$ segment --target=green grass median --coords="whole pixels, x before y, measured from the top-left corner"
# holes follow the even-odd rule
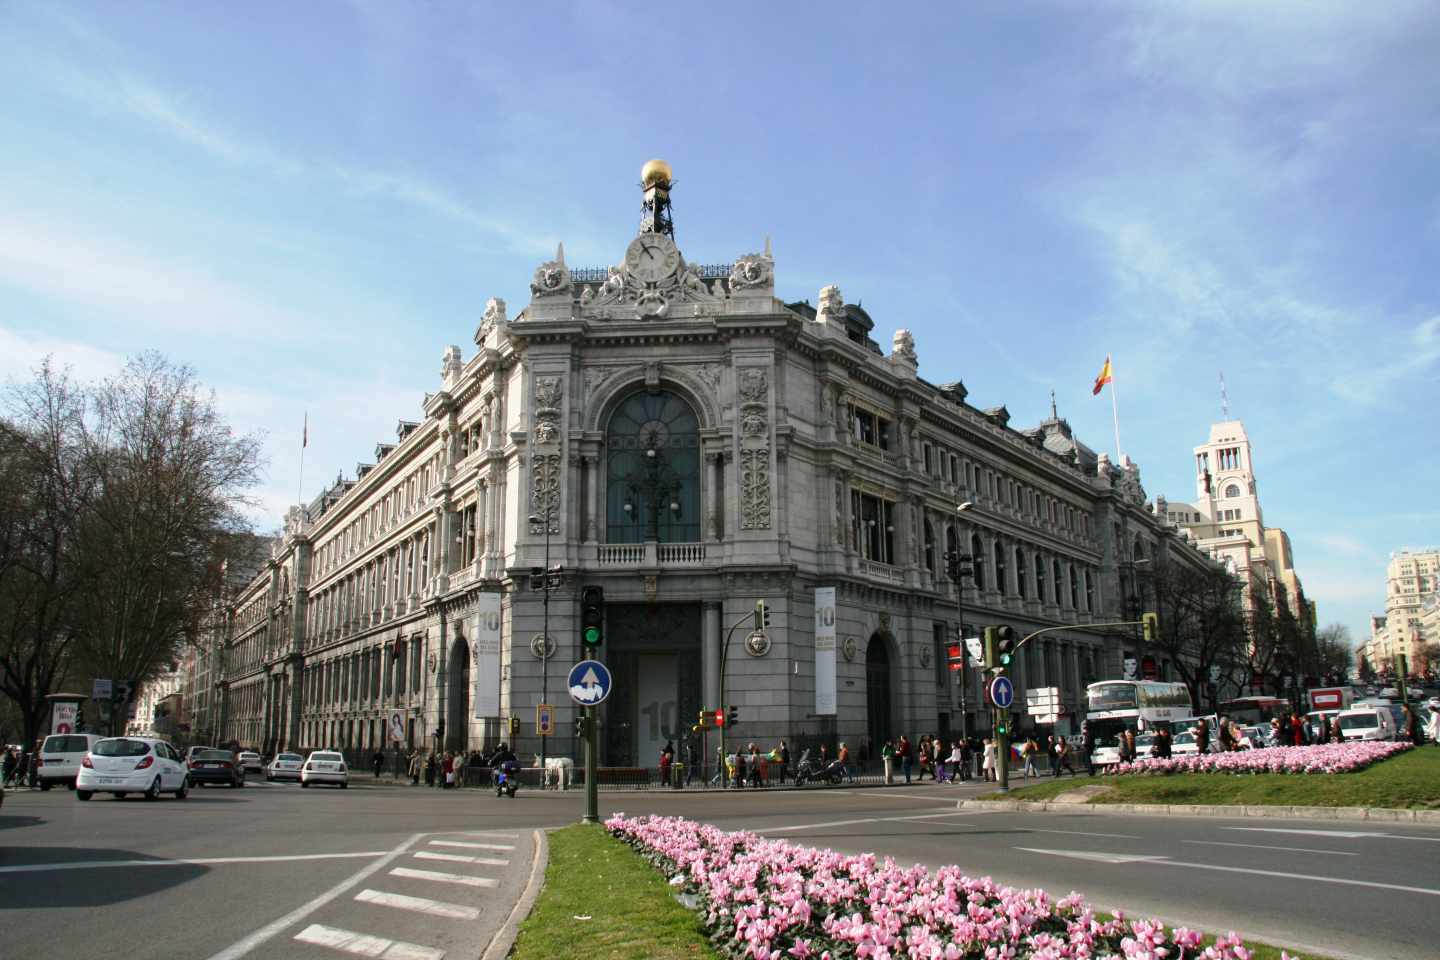
[[[644,957],[659,960],[715,957],[696,913],[677,903],[663,875],[624,844],[608,836],[602,826],[580,824],[549,833],[549,857],[544,888],[528,918],[523,922],[512,955],[515,960],[558,960]]]
[[[1087,801],[1097,804],[1128,803],[1210,805],[1258,805],[1440,809],[1440,748],[1427,745],[1379,762],[1360,772],[1341,774],[1254,774],[1184,773],[1165,775],[1127,775],[1108,777],[1064,776],[1035,785],[1012,788],[1008,794],[989,793],[979,799],[1044,801],[1082,786],[1102,786],[1110,788]]]

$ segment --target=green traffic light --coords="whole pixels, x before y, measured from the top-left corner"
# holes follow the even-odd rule
[[[599,628],[591,626],[584,629],[583,636],[583,640],[586,645],[591,646],[597,646],[601,641],[601,636]]]

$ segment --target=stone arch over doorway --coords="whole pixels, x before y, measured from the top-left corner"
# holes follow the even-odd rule
[[[467,749],[469,718],[470,662],[471,658],[469,644],[464,635],[457,635],[452,643],[448,656],[446,684],[447,688],[444,749],[457,751]]]
[[[898,659],[894,637],[881,629],[870,636],[866,649],[866,718],[867,734],[877,753],[885,741],[895,739],[897,735],[894,722],[895,710],[895,687]]]

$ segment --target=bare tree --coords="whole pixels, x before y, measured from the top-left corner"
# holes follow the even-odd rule
[[[1212,672],[1232,675],[1237,667],[1245,662],[1245,625],[1240,608],[1237,582],[1229,572],[1218,566],[1193,567],[1157,560],[1150,568],[1147,578],[1160,624],[1151,648],[1166,654],[1197,705],[1211,699],[1208,695]]]
[[[210,601],[218,591],[226,558],[253,548],[244,514],[245,492],[259,482],[259,439],[234,434],[188,369],[149,352],[132,360],[117,378],[83,388],[45,362],[31,382],[10,389],[0,433],[0,688],[17,706],[28,743],[39,734],[47,697],[59,683],[102,677],[145,681],[177,659],[184,644],[196,641]]]
[[[42,732],[48,697],[64,679],[72,661],[74,604],[84,585],[77,558],[76,529],[94,488],[81,451],[85,397],[66,372],[57,372],[47,358],[30,382],[7,390],[5,418],[0,423],[0,690],[11,700],[26,745],[32,743]]]
[[[96,387],[84,443],[86,466],[96,480],[96,491],[79,531],[87,589],[76,608],[77,658],[97,676],[144,681],[175,660],[181,647],[197,641],[209,599],[219,591],[224,563],[249,530],[242,509],[249,504],[246,494],[259,480],[260,456],[258,438],[234,435],[188,367],[174,365],[156,353],[145,353],[131,361],[120,375]]]
[[[1315,638],[1317,674],[1328,683],[1346,683],[1353,663],[1353,643],[1348,627],[1339,623],[1332,623],[1317,631]]]

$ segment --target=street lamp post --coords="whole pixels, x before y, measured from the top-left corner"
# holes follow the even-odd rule
[[[947,575],[955,584],[962,662],[960,674],[961,708],[961,737],[968,742],[968,670],[964,668],[968,657],[965,647],[963,612],[963,582],[965,578],[973,579],[976,565],[982,562],[982,558],[964,552],[961,546],[959,516],[973,507],[973,502],[964,501],[956,505],[956,537],[955,550],[945,555]]]
[[[543,615],[540,654],[542,662],[542,703],[548,703],[548,661],[550,653],[550,641],[548,625],[548,614],[553,572],[550,567],[550,541],[552,530],[552,505],[547,502],[544,516],[535,513],[528,518],[533,530],[536,525],[543,523],[545,530],[544,569],[541,582]],[[541,735],[540,740],[540,765],[543,779],[547,755],[547,737]]]

